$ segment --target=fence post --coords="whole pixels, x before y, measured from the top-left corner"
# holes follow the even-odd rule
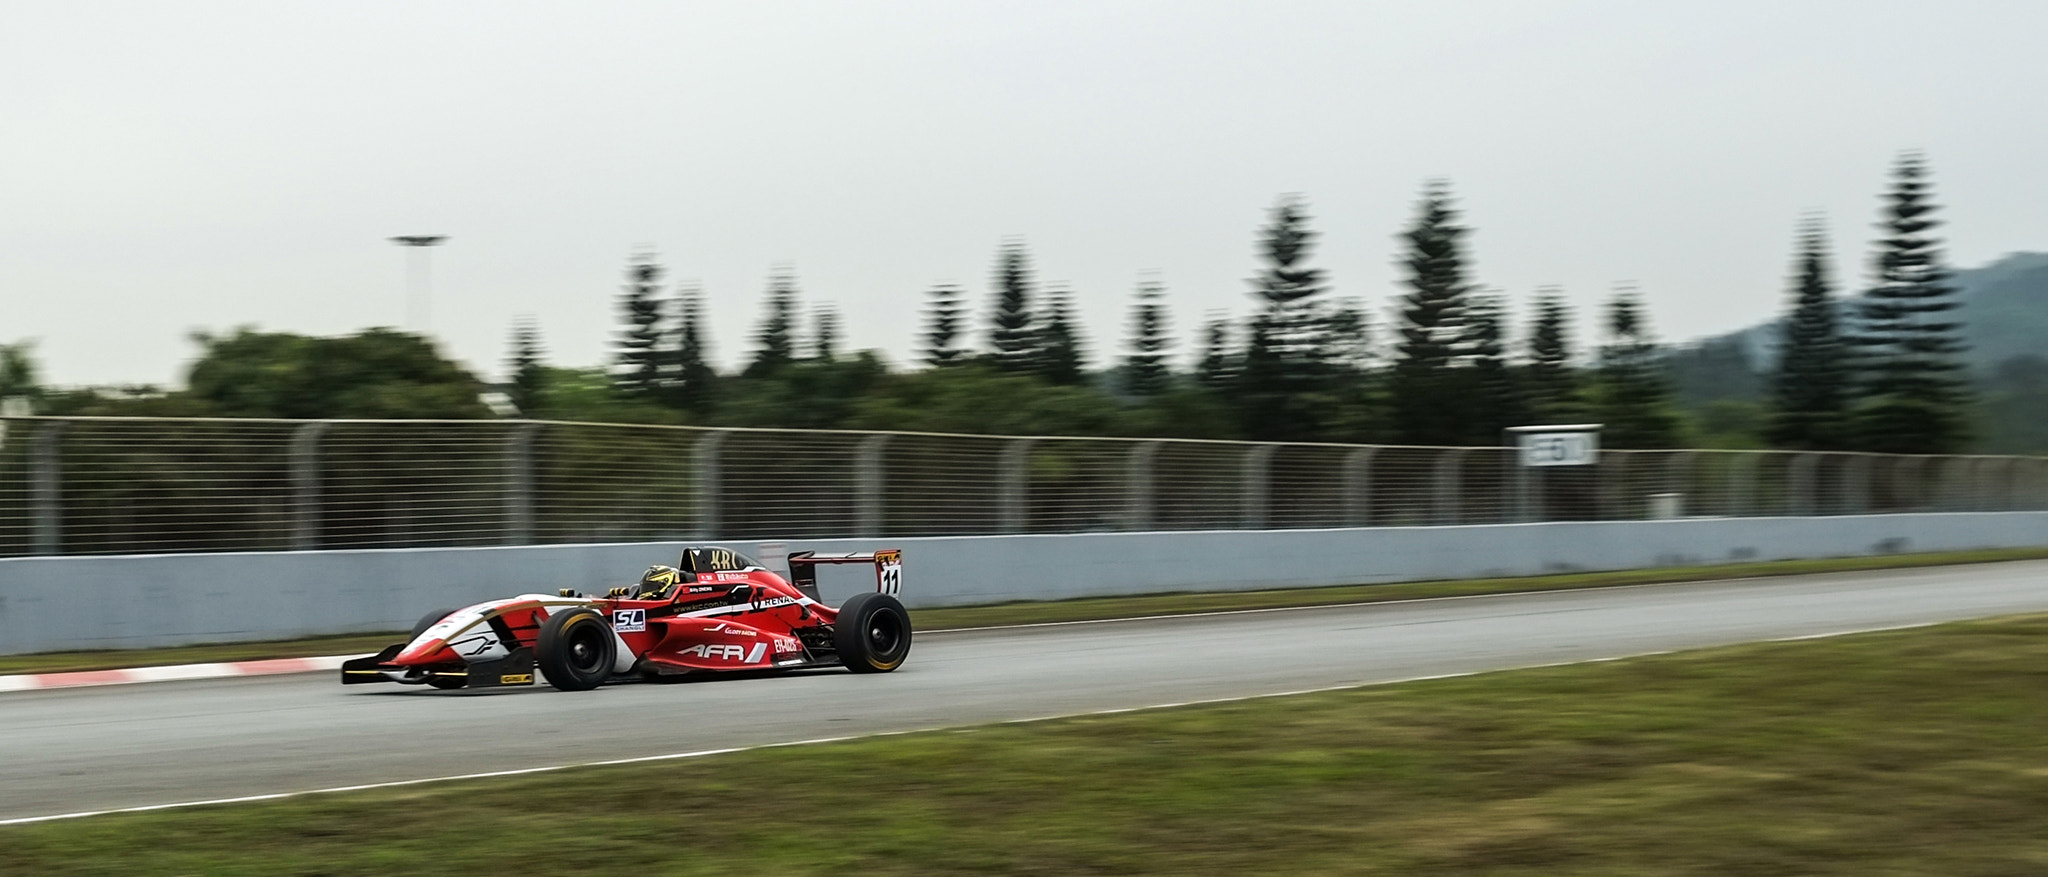
[[[61,440],[68,422],[59,420],[44,421],[32,440],[30,471],[32,512],[34,523],[34,553],[40,555],[57,555],[62,553],[62,529]]]
[[[2003,511],[2010,508],[2011,484],[2013,469],[2010,457],[2001,456],[1982,460],[1981,464],[1984,468],[1992,470],[1992,474],[1983,480],[1985,487],[1981,511]]]
[[[302,423],[293,430],[289,440],[289,461],[292,490],[293,521],[290,548],[299,551],[314,550],[319,547],[321,500],[320,491],[321,483],[318,453],[320,437],[329,429],[331,421],[318,420]]]
[[[1951,458],[1951,467],[1959,472],[1959,477],[1952,480],[1959,486],[1954,492],[1956,499],[1955,511],[1973,511],[1981,504],[1981,494],[1982,468],[1978,461],[1966,456],[1957,455]]]
[[[2038,457],[2025,457],[2025,471],[2028,471],[2028,479],[2025,479],[2025,490],[2019,494],[2019,509],[2032,511],[2042,506],[2042,459]]]
[[[1432,507],[1432,522],[1439,524],[1456,524],[1461,516],[1460,489],[1460,477],[1462,459],[1468,452],[1464,449],[1444,449],[1439,453],[1434,468]]]
[[[1001,533],[1025,533],[1028,527],[1029,493],[1029,457],[1036,439],[1020,438],[1008,442],[1001,453],[999,462],[1000,474],[999,500]]]
[[[1241,477],[1242,529],[1256,530],[1265,528],[1268,523],[1268,508],[1270,501],[1270,463],[1278,448],[1277,444],[1258,444],[1248,450],[1241,465]]]
[[[1696,452],[1685,450],[1671,452],[1665,461],[1664,484],[1664,492],[1679,494],[1679,505],[1676,511],[1678,517],[1685,517],[1690,509],[1697,509],[1701,505],[1693,495],[1692,484],[1692,477],[1695,467]]]
[[[1843,479],[1844,505],[1843,512],[1847,514],[1869,514],[1872,504],[1872,472],[1875,461],[1872,454],[1859,453],[1849,458],[1844,468]]]
[[[1818,461],[1818,455],[1810,452],[1795,453],[1788,467],[1788,511],[1795,516],[1811,516],[1816,513],[1815,492],[1815,471]]]
[[[693,495],[696,502],[695,517],[698,538],[708,541],[717,539],[722,526],[722,471],[720,463],[721,450],[731,431],[722,429],[712,429],[704,432],[696,442],[692,452],[696,487]]]
[[[507,528],[503,540],[504,545],[525,545],[534,543],[535,516],[534,507],[535,472],[532,451],[543,424],[532,422],[522,422],[514,425],[506,440],[505,453],[506,474],[505,513]]]
[[[855,456],[856,476],[856,535],[862,538],[876,538],[881,536],[886,514],[885,502],[886,480],[884,451],[890,435],[886,433],[876,433],[864,437],[857,447]]]
[[[1156,504],[1156,478],[1153,464],[1162,442],[1154,440],[1135,442],[1126,457],[1126,530],[1142,531],[1153,529]]]
[[[1527,465],[1518,444],[1508,444],[1506,448],[1503,477],[1504,488],[1511,493],[1508,521],[1519,523],[1535,522],[1544,519],[1546,488],[1543,468]]]
[[[1726,490],[1728,499],[1723,513],[1732,517],[1748,516],[1753,513],[1759,455],[1754,452],[1736,451],[1732,455],[1728,468]]]
[[[1346,526],[1361,527],[1370,525],[1371,509],[1371,487],[1370,466],[1378,447],[1366,447],[1352,450],[1346,455],[1343,467],[1344,519]]]

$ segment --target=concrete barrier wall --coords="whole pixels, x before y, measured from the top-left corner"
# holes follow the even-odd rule
[[[830,551],[900,546],[906,552],[905,600],[912,608],[1103,595],[1385,582],[1998,547],[2048,546],[2048,511],[1787,518],[1746,518],[1310,530],[1177,532],[796,541],[789,548]],[[0,559],[0,653],[97,648],[125,648],[404,629],[430,609],[460,606],[490,598],[569,587],[595,592],[632,581],[650,563],[674,563],[683,542],[554,546]],[[821,584],[828,603],[872,586],[872,570],[830,567]],[[721,543],[756,554],[754,543]]]

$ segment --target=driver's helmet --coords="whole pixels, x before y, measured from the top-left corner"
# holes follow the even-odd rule
[[[639,582],[638,599],[661,599],[670,596],[683,577],[675,567],[657,564],[649,567],[643,574]]]

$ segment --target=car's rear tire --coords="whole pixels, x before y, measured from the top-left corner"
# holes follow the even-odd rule
[[[592,690],[611,676],[615,657],[614,635],[604,615],[590,608],[577,608],[549,616],[537,635],[535,653],[537,666],[553,687],[566,691]]]
[[[839,609],[834,628],[835,647],[842,663],[850,670],[857,673],[889,672],[900,666],[907,656],[911,645],[912,629],[907,611],[896,597],[881,593],[861,593],[847,600]]]

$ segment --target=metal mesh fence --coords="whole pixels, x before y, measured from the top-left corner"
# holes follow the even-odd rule
[[[1713,516],[1825,515],[2048,508],[2048,459],[1711,450],[1605,451],[1590,465],[1525,468],[1515,449],[704,428],[511,421],[310,421],[118,418],[0,418],[0,556],[495,545],[648,540],[867,537],[1424,525]]]

